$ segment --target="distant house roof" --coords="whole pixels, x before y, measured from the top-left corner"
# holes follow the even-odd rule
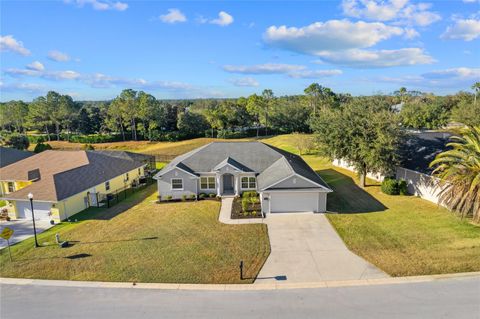
[[[259,188],[262,189],[282,180],[283,179],[294,174],[297,174],[329,190],[331,189],[312,168],[306,164],[300,156],[293,154],[270,145],[259,142],[213,142],[177,157],[161,170],[156,177],[161,177],[164,173],[176,167],[195,174],[214,171],[227,163],[241,171],[248,172],[255,172],[259,174],[257,178]]]
[[[13,148],[1,147],[0,148],[0,168],[3,167],[7,166],[21,160],[31,156],[35,154],[34,153],[27,151],[18,150]]]
[[[400,166],[412,170],[427,174],[431,173],[433,169],[429,168],[429,164],[433,161],[436,155],[446,150],[446,145],[453,134],[446,132],[410,132],[407,136],[407,140],[401,151],[402,155],[402,162]]]
[[[56,202],[65,199],[134,169],[143,166],[151,156],[121,151],[58,151],[48,150],[25,159],[16,163],[0,169],[0,180],[23,181],[35,181],[30,185],[3,197],[10,199],[26,199],[28,193],[32,192],[37,200]]]

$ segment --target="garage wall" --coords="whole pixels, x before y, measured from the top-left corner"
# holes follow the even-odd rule
[[[264,192],[261,194],[262,210],[264,213],[289,212],[326,212],[326,207],[327,193],[318,191],[308,192],[304,192],[292,190],[293,191],[278,191]]]
[[[50,219],[49,215],[52,205],[52,203],[34,201],[34,208],[35,220],[39,219],[46,220]],[[16,206],[17,218],[31,220],[32,216],[31,211],[31,206],[29,201],[16,201]]]

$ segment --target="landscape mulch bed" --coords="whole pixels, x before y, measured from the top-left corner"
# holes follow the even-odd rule
[[[231,218],[234,219],[239,219],[258,218],[262,218],[261,210],[261,206],[260,203],[254,204],[249,204],[249,206],[246,215],[242,210],[242,206],[241,204],[242,198],[235,198],[233,202],[232,209]],[[256,213],[255,215],[251,215],[254,210]]]

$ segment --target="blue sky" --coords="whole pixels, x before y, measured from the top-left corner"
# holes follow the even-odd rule
[[[402,86],[412,89],[443,94],[469,89],[472,83],[480,80],[480,0],[470,0],[422,2],[405,0],[294,1],[214,1],[179,1],[68,0],[64,1],[1,1],[1,78],[0,82],[1,100],[22,99],[28,101],[51,90],[71,95],[77,100],[113,99],[124,87],[144,90],[162,98],[236,97],[260,92],[266,88],[272,89],[276,95],[299,94],[312,82],[317,82],[336,91],[360,95],[391,92]]]

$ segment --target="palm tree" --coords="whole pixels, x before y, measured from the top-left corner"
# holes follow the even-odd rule
[[[477,82],[473,84],[471,88],[474,90],[474,105],[476,105],[477,96],[480,92],[480,82]]]
[[[451,142],[446,145],[452,148],[437,155],[430,165],[431,167],[436,166],[433,172],[434,175],[440,178],[443,182],[440,194],[440,202],[444,204],[450,209],[459,213],[462,217],[472,216],[474,222],[480,223],[480,127],[469,127],[461,136],[455,136],[451,138]]]

